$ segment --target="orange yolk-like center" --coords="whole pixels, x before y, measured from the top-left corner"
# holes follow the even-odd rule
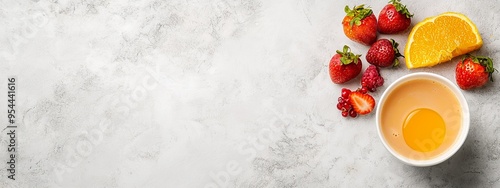
[[[405,141],[408,146],[417,151],[424,152],[429,152],[434,150],[438,148],[443,142],[446,131],[445,123],[443,119],[438,113],[433,110],[425,108],[420,108],[411,112],[407,117],[404,122],[403,127],[403,136]]]

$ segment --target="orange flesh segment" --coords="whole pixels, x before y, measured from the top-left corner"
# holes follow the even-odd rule
[[[408,68],[430,67],[450,60],[454,57],[465,54],[480,48],[482,46],[483,42],[476,26],[465,16],[461,14],[449,12],[450,13],[444,13],[435,17],[428,18],[416,25],[412,30],[409,36],[405,51],[406,63]]]

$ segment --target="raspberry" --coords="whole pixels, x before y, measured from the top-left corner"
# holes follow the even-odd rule
[[[368,90],[372,92],[376,91],[376,88],[382,86],[384,82],[384,81],[383,77],[379,74],[379,68],[373,65],[370,65],[364,72],[362,76],[361,83],[362,87],[364,87],[368,89]]]

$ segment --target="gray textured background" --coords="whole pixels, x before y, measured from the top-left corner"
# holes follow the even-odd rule
[[[494,82],[483,88],[464,92],[471,111],[471,127],[468,139],[455,156],[439,165],[427,168],[410,167],[401,163],[384,148],[377,135],[374,114],[354,119],[342,118],[335,105],[341,87],[358,88],[359,78],[342,86],[332,84],[328,74],[328,62],[336,50],[348,43],[356,53],[365,54],[369,48],[350,41],[344,36],[341,26],[344,5],[369,4],[377,16],[385,1],[319,1],[315,0],[271,1],[252,0],[246,1],[207,0],[195,1],[119,1],[97,0],[73,1],[26,1],[0,0],[0,102],[2,126],[6,126],[7,77],[13,75],[18,78],[18,155],[16,181],[7,180],[7,132],[2,127],[0,149],[0,187],[283,187],[402,187],[460,187],[465,186],[500,187],[500,144],[499,140],[500,82]],[[464,13],[478,26],[485,44],[476,54],[492,56],[498,69],[500,43],[499,38],[500,8],[497,1],[404,1],[414,15],[413,24],[426,18],[449,10]],[[405,67],[381,70],[387,82],[374,96],[377,101],[386,87],[396,79],[412,72],[426,71],[440,74],[454,81],[455,60],[432,68],[409,70]],[[404,50],[408,32],[379,38],[395,38]],[[495,71],[494,77],[500,81],[500,74]]]

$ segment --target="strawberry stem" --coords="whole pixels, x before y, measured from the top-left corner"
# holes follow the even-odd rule
[[[494,71],[498,71],[493,67],[493,61],[491,58],[484,56],[475,56],[468,54],[466,54],[465,58],[470,58],[476,63],[478,63],[484,67],[485,67],[485,72],[487,72],[489,77],[489,79],[492,83],[493,81],[493,77],[492,75]]]
[[[404,5],[399,1],[401,0],[390,0],[389,3],[393,4],[395,7],[397,11],[406,16],[406,18],[410,18],[413,17],[413,14],[410,13],[406,7],[406,5]]]
[[[395,67],[399,66],[400,62],[399,63],[398,57],[403,57],[404,59],[404,57],[399,51],[398,46],[400,45],[395,41],[396,40],[390,39],[390,41],[392,45],[393,49],[395,53],[394,61],[393,63],[393,67]]]
[[[361,20],[371,15],[372,13],[372,11],[370,7],[365,8],[363,3],[362,5],[354,6],[352,10],[346,5],[344,9],[344,11],[348,14],[346,15],[352,17],[352,18],[349,24],[350,24],[351,28],[355,23],[357,26],[361,25]]]
[[[340,61],[341,61],[343,65],[347,65],[351,63],[357,64],[359,61],[359,56],[360,58],[361,54],[356,54],[352,53],[349,47],[350,46],[344,45],[343,50],[342,52],[338,50],[336,52],[340,55],[341,55]]]

